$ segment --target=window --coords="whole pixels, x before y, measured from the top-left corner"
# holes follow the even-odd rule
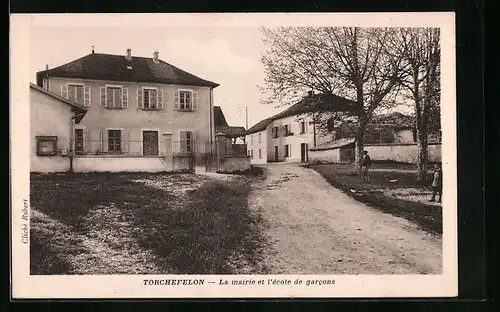
[[[80,155],[84,153],[84,140],[83,129],[75,129],[75,153],[78,155]]]
[[[260,148],[258,151],[259,157],[260,160],[262,157],[262,152]]]
[[[49,80],[48,78],[43,78],[42,85],[43,89],[49,90],[50,89]]]
[[[253,150],[249,150],[249,155],[253,160]]]
[[[121,153],[121,130],[108,130],[108,152],[113,153]]]
[[[57,136],[36,136],[36,155],[39,156],[55,156],[57,153]]]
[[[262,136],[260,132],[258,135],[258,142],[261,143],[262,143]]]
[[[179,91],[179,97],[180,101],[179,102],[180,106],[180,110],[192,110],[192,92],[186,91]]]
[[[122,89],[119,87],[107,87],[106,90],[107,99],[106,103],[106,107],[111,108],[121,108],[122,106]]]
[[[253,133],[250,137],[251,144],[253,145],[254,143],[254,137]]]
[[[158,135],[158,131],[144,131],[142,132],[143,138],[143,155],[146,156],[155,156],[159,154],[158,141],[159,136]]]
[[[86,86],[82,84],[74,84],[68,83],[70,84],[61,84],[61,96],[69,100],[85,106],[91,106],[90,99],[90,86]],[[48,81],[47,82],[47,88],[49,88]]]
[[[194,111],[198,110],[198,93],[194,91],[190,90],[178,90],[173,94],[175,94],[174,101],[174,109],[181,111]]]
[[[306,123],[307,122],[304,121],[300,122],[300,134],[305,134],[307,129],[306,128]]]
[[[291,157],[291,145],[285,145],[285,157]]]
[[[272,130],[273,138],[278,138],[279,136],[279,127],[273,127]]]
[[[285,136],[291,136],[294,134],[291,131],[291,127],[290,125],[286,125],[283,127],[284,135]]]
[[[146,109],[157,109],[158,107],[158,103],[157,90],[155,89],[144,89],[143,92],[143,108]]]
[[[193,152],[193,133],[190,131],[181,131],[180,134],[180,139],[181,139],[180,143],[180,147],[181,153],[189,153]]]
[[[109,86],[100,88],[100,106],[113,109],[126,108],[128,107],[128,88],[124,88],[121,86]]]

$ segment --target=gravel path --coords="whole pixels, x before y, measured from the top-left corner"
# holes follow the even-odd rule
[[[440,274],[442,269],[442,239],[424,232],[411,222],[374,209],[353,199],[331,185],[315,171],[293,164],[266,165],[267,178],[255,185],[250,198],[250,206],[261,211],[266,222],[265,233],[271,243],[265,253],[265,265],[270,268],[271,274]]]

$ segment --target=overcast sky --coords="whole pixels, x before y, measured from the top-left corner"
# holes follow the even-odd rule
[[[125,54],[128,47],[132,50],[132,55],[147,57],[152,56],[154,51],[159,51],[160,59],[200,77],[221,84],[214,91],[214,104],[222,107],[229,125],[245,126],[245,107],[248,107],[249,126],[280,111],[272,106],[259,103],[261,96],[257,86],[263,84],[264,74],[262,65],[259,60],[264,49],[258,27],[243,26],[235,27],[177,27],[171,26],[149,27],[145,26],[137,27],[63,27],[39,26],[31,28],[31,82],[36,83],[36,72],[45,69],[46,64],[53,68],[89,54],[94,46],[96,53]]]

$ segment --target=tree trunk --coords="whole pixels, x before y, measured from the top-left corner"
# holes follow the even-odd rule
[[[363,158],[364,146],[364,136],[366,128],[367,122],[366,117],[365,119],[364,115],[360,117],[360,121],[357,130],[356,129],[355,142],[356,149],[355,156],[355,167],[359,175],[361,175],[361,171]]]
[[[417,147],[418,151],[417,156],[417,182],[420,182],[421,184],[425,183],[427,175],[428,150],[427,127],[421,125],[417,130]]]

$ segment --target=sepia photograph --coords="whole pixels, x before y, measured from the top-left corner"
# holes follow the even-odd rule
[[[24,92],[22,101],[11,98],[13,133],[20,138],[12,152],[13,168],[21,168],[13,193],[13,230],[14,291],[37,297],[98,297],[98,288],[107,287],[102,296],[131,296],[136,288],[141,288],[139,296],[160,296],[221,297],[268,296],[365,296],[369,297],[400,296],[413,285],[407,296],[453,295],[457,292],[456,217],[454,41],[453,14],[430,14],[428,23],[419,14],[319,14],[303,13],[301,20],[290,14],[168,14],[99,16],[95,14],[19,16],[11,35],[11,62],[18,61],[23,70],[10,66],[14,92]],[[64,289],[73,283],[79,280],[78,290]],[[36,280],[45,285],[45,290],[35,289]],[[331,15],[340,17],[332,25]]]

